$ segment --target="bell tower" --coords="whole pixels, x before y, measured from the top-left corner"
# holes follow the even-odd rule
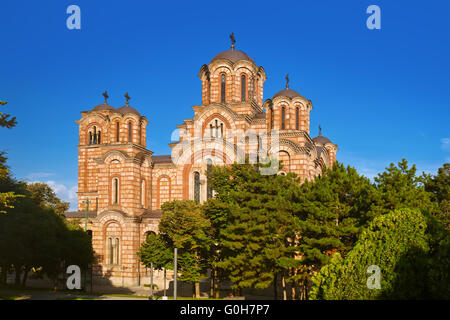
[[[126,105],[117,109],[108,104],[108,93],[103,93],[105,101],[91,110],[82,112],[82,118],[75,122],[79,125],[78,166],[78,210],[83,212],[87,201],[89,211],[100,213],[106,210],[120,211],[130,216],[140,215],[151,203],[150,195],[151,159],[152,152],[146,149],[146,128],[148,120],[135,109],[129,105],[130,96],[125,93]]]
[[[231,48],[216,55],[209,63],[202,66],[200,71],[199,76],[202,81],[202,105],[217,104],[229,104],[240,113],[248,113],[246,109],[250,110],[249,106],[253,104],[261,107],[263,102],[263,85],[266,79],[266,75],[264,70],[261,66],[257,66],[253,60],[248,55],[242,51],[235,49],[235,37],[233,32],[230,36],[231,44]]]

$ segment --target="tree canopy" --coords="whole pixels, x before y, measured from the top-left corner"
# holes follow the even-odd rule
[[[442,288],[441,282],[446,279],[448,282],[448,273],[437,269],[432,280],[428,272],[433,252],[433,243],[436,238],[448,239],[443,231],[436,227],[434,218],[417,210],[401,209],[375,218],[362,233],[354,247],[343,259],[337,254],[330,263],[322,268],[313,278],[313,287],[311,291],[311,299],[424,299],[431,298],[430,289],[433,285],[437,297],[443,298],[442,292],[436,292],[436,284]],[[379,267],[381,272],[380,289],[370,289],[367,284],[368,276],[368,267],[373,265]],[[448,253],[444,254],[438,254],[440,259],[448,259],[442,265],[449,266]]]

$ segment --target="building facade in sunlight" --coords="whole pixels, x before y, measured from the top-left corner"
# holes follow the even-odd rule
[[[116,285],[130,286],[142,284],[148,273],[140,263],[136,254],[149,232],[157,233],[162,203],[176,199],[189,199],[201,203],[213,196],[213,191],[208,186],[206,175],[207,168],[212,165],[224,165],[236,162],[266,160],[273,161],[272,172],[264,174],[285,174],[293,171],[303,179],[311,180],[327,167],[331,167],[336,159],[337,146],[324,136],[310,137],[310,113],[313,108],[311,101],[289,88],[289,79],[286,75],[286,87],[264,101],[263,92],[266,75],[264,68],[258,65],[245,53],[235,49],[233,40],[231,49],[219,53],[211,61],[200,68],[199,77],[202,83],[202,104],[193,107],[193,118],[184,120],[173,135],[179,137],[179,141],[169,144],[172,149],[172,155],[155,155],[146,144],[146,128],[149,122],[142,113],[145,109],[130,105],[127,93],[125,106],[115,108],[107,103],[108,95],[104,92],[105,102],[87,111],[81,112],[82,116],[77,122],[79,126],[78,165],[78,211],[65,214],[70,219],[78,218],[84,227],[85,210],[87,205],[88,216],[87,229],[92,235],[93,247],[97,257],[97,264],[94,268],[94,275]],[[277,158],[283,162],[279,168]]]

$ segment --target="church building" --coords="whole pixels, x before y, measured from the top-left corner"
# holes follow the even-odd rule
[[[147,118],[142,114],[143,108],[130,105],[130,97],[125,93],[125,105],[117,108],[109,105],[107,91],[103,94],[105,99],[103,103],[81,113],[81,119],[76,121],[79,126],[78,159],[78,211],[65,213],[68,219],[77,219],[85,228],[85,211],[87,207],[86,227],[91,236],[97,262],[93,269],[94,277],[106,279],[115,286],[133,286],[148,283],[146,270],[139,260],[136,253],[150,232],[157,233],[162,203],[176,199],[203,202],[215,194],[208,186],[206,172],[210,165],[226,165],[235,162],[261,159],[261,155],[282,160],[282,166],[269,174],[295,173],[303,179],[312,180],[327,167],[331,167],[336,159],[337,146],[324,136],[310,137],[310,113],[313,108],[311,101],[289,87],[289,79],[286,75],[286,87],[264,100],[263,92],[266,75],[264,68],[242,51],[235,49],[235,42],[232,35],[231,49],[221,52],[200,68],[199,77],[202,84],[201,104],[193,107],[193,117],[176,126],[179,140],[169,144],[172,150],[171,155],[154,155],[146,143]]]

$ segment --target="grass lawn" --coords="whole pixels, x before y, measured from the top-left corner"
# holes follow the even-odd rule
[[[16,295],[4,294],[0,294],[0,300],[16,300],[16,299],[21,297],[20,295]]]
[[[127,294],[103,294],[102,296],[118,297],[137,298],[143,298],[147,299],[150,297],[148,296],[135,295]],[[221,299],[205,298],[201,298],[183,297],[177,297],[177,300],[223,300]],[[155,300],[162,300],[162,296],[156,296],[157,295],[154,296]],[[168,297],[169,300],[173,300],[173,297],[171,296]]]

